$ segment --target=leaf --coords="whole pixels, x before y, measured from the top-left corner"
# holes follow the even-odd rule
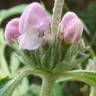
[[[0,71],[4,71],[1,73],[5,73],[3,74],[9,75],[10,73],[8,67],[8,65],[5,58],[4,53],[6,43],[4,39],[4,36],[3,29],[0,29]]]
[[[0,81],[8,76],[6,76],[6,75],[1,72],[0,73]]]
[[[17,57],[16,59],[16,53],[13,52],[11,56],[10,65],[11,74],[14,74],[18,69],[20,65],[20,63],[18,59]]]
[[[13,76],[15,77],[11,80],[7,82],[9,83],[6,83],[4,87],[0,89],[0,96],[11,96],[14,90],[24,77],[25,77],[33,73],[35,73],[36,70],[32,70],[32,68],[25,68],[21,70],[20,70],[19,74],[18,72],[16,76]]]
[[[61,73],[61,77],[55,82],[68,81],[79,81],[84,82],[92,86],[96,86],[96,71],[82,70],[74,70],[72,71],[67,71],[63,73]]]
[[[34,84],[32,84],[30,89],[33,91],[31,92],[37,96],[39,96],[40,92],[40,85]]]
[[[21,83],[19,87],[20,94],[22,95],[26,94],[29,89],[29,83],[27,78],[24,78]],[[22,89],[23,89],[23,90],[22,91]]]
[[[18,5],[12,8],[5,10],[4,9],[0,11],[0,23],[6,18],[13,15],[18,14],[22,12],[26,6],[25,4],[21,4],[23,5]]]
[[[5,47],[6,42],[5,42],[4,38],[4,34],[3,29],[0,28],[0,49]],[[0,16],[0,18],[1,18],[1,17]]]
[[[25,94],[28,92],[29,88],[29,83],[27,78],[24,78],[17,88],[15,90],[12,95],[13,96],[24,96],[22,95],[27,96]],[[22,91],[22,89],[23,89],[23,90]]]
[[[8,77],[3,77],[2,80],[0,76],[0,89],[11,79]]]

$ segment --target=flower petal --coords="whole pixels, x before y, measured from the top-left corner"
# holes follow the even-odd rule
[[[77,40],[77,42],[80,38],[83,31],[83,27],[79,19],[78,18],[74,18],[76,19],[73,19],[65,29],[64,32],[65,30],[64,38],[69,38],[71,42],[73,42]]]
[[[67,12],[63,17],[63,18],[60,24],[61,25],[60,34],[60,38],[65,40],[66,41],[71,42],[69,43],[73,43],[79,40],[82,34],[83,30],[83,25],[81,21],[77,15],[75,13],[71,12]]]
[[[33,50],[39,48],[42,44],[42,39],[38,37],[38,34],[36,33],[32,33],[28,32],[26,33],[25,33],[19,37],[19,47],[20,49]]]
[[[5,33],[5,38],[9,44],[11,44],[15,41],[13,40],[16,40],[20,34],[19,29],[19,18],[15,18],[8,22],[7,26],[6,24]]]
[[[46,28],[49,23],[48,22],[50,21],[50,17],[46,16],[46,13],[43,7],[38,3],[33,3],[31,4],[25,9],[20,18],[19,29],[21,33],[29,32],[33,30],[34,29],[38,29],[42,31],[43,29],[45,31]]]
[[[63,24],[64,27],[68,25],[72,19],[77,18],[79,17],[73,12],[70,11],[68,12],[64,15],[62,19],[61,24]]]

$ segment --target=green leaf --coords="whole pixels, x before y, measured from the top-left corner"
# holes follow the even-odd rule
[[[3,71],[3,73],[7,75],[11,75],[10,74],[8,67],[8,64],[7,63],[4,55],[4,51],[6,43],[4,39],[3,29],[0,29],[0,71],[4,70]]]
[[[26,96],[28,95],[24,95],[28,92],[29,88],[29,83],[27,78],[24,78],[17,88],[15,90],[12,95],[13,96],[24,96],[22,95]],[[22,89],[23,89],[23,90],[22,91]]]
[[[16,76],[13,76],[15,77],[11,80],[7,82],[9,83],[5,84],[5,86],[4,87],[0,89],[0,96],[11,96],[14,90],[24,77],[25,77],[36,72],[36,70],[34,70],[31,68],[25,68],[21,70],[20,69],[20,73],[19,71]]]
[[[8,77],[4,77],[1,79],[0,77],[0,89],[11,79]]]
[[[20,65],[20,63],[17,57],[16,58],[16,53],[13,52],[11,56],[10,65],[11,74],[14,74],[18,69]]]
[[[55,82],[68,81],[72,81],[70,80],[74,81],[72,80],[76,81],[79,81],[84,82],[92,86],[96,86],[96,71],[80,70],[75,70],[71,71],[67,71],[63,73],[61,73],[61,77]]]
[[[6,75],[1,72],[0,73],[0,81],[8,76],[6,76]]]
[[[10,16],[18,14],[22,12],[26,6],[25,4],[21,4],[23,5],[18,5],[12,8],[5,10],[4,9],[0,11],[0,23],[6,18]]]
[[[40,85],[34,84],[32,84],[30,89],[33,91],[31,92],[37,96],[39,96],[40,92]]]
[[[22,95],[26,94],[29,89],[29,83],[27,78],[24,78],[21,83],[19,87],[20,94]],[[22,91],[22,89],[23,89],[23,90]]]
[[[4,38],[4,34],[3,29],[0,28],[0,49],[5,47],[6,42],[5,42]],[[0,18],[1,20],[1,16]]]

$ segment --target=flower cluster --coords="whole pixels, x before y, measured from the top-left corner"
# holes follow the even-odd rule
[[[43,5],[39,5],[41,4],[33,2],[35,3],[33,3],[29,5],[28,6],[21,15],[20,18],[17,18],[13,19],[10,21],[8,23],[5,30],[5,37],[9,44],[12,44],[16,41],[14,40],[18,40],[20,50],[21,49],[32,50],[37,49],[43,45],[49,42],[50,43],[53,39],[52,34],[50,33],[52,33],[50,28],[51,20],[51,16],[48,16],[46,13],[46,12],[42,6]],[[73,12],[67,12],[63,17],[60,23],[60,31],[58,35],[61,40],[64,40],[64,42],[73,43],[79,40],[83,31],[83,27],[81,22],[78,16]]]

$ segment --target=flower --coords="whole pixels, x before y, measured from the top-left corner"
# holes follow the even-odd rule
[[[83,31],[83,25],[80,20],[78,16],[73,12],[67,12],[63,17],[60,24],[61,28],[60,33],[60,38],[63,39],[64,39],[64,41],[71,43],[73,43],[79,40]]]
[[[5,38],[7,41],[9,45],[14,43],[15,40],[20,36],[19,27],[19,18],[15,18],[8,22],[7,26],[6,24],[5,33]]]
[[[46,13],[43,7],[38,3],[33,3],[31,4],[25,9],[20,18],[19,26],[19,30],[21,34],[21,36],[19,38],[19,48],[22,49],[33,50],[38,48],[43,44],[45,36],[44,34],[49,31],[50,17],[46,15]]]

